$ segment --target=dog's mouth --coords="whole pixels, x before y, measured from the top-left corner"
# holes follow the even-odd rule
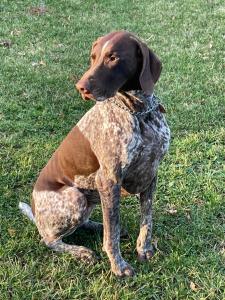
[[[83,100],[95,100],[95,99],[93,95],[94,94],[88,93],[80,93],[82,97]]]
[[[93,100],[97,102],[102,102],[111,97],[115,96],[116,93],[115,93],[111,95],[105,95],[101,94],[99,95],[95,95],[92,93],[80,93],[82,97],[82,99],[86,101],[91,100]]]
[[[111,97],[102,96],[98,96],[96,97],[95,98],[96,102],[102,102]]]
[[[92,80],[86,81],[82,80],[84,79],[79,80],[77,84],[75,84],[76,89],[78,90],[83,100],[87,101],[89,100],[93,100],[97,102],[101,102],[106,100],[109,98],[114,97],[119,89],[118,88],[116,89],[104,87],[104,83],[103,85],[102,83],[103,87],[96,84],[95,83],[93,77]]]
[[[103,90],[101,88],[101,90],[97,88],[98,89],[93,90],[92,93],[93,98],[91,99],[93,99],[97,102],[102,102],[106,100],[115,96],[118,91],[118,90],[109,91]]]

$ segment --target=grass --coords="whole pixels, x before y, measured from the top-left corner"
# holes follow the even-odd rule
[[[130,299],[225,299],[225,238],[224,164],[225,150],[224,107],[225,65],[224,54],[225,32],[225,6],[222,0],[127,1],[123,0],[78,1],[46,0],[47,13],[36,15],[31,7],[43,5],[43,1],[12,1],[2,0],[0,4],[0,40],[11,40],[10,48],[0,42],[0,135],[1,174],[0,213],[0,299]],[[101,256],[101,260],[96,266],[86,266],[64,254],[55,254],[41,244],[36,227],[18,212],[18,201],[29,201],[33,185],[39,172],[69,130],[93,104],[89,102],[84,102],[74,89],[74,81],[81,76],[88,66],[88,57],[91,44],[95,38],[116,29],[124,29],[134,32],[149,44],[162,59],[164,68],[155,92],[162,98],[167,110],[167,118],[172,131],[172,139],[169,153],[161,165],[157,192],[154,207],[154,239],[160,249],[150,263],[142,264],[136,261],[135,242],[138,232],[139,215],[138,202],[133,198],[126,198],[121,205],[122,224],[129,229],[130,239],[121,242],[123,256],[135,267],[137,274],[134,278],[119,280],[111,274],[107,257],[101,252],[102,238],[83,232],[74,236],[76,242],[92,248]],[[94,219],[101,220],[101,212],[99,207],[94,214]]]

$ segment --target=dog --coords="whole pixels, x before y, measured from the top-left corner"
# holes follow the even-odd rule
[[[153,195],[156,188],[158,165],[168,150],[170,138],[170,131],[163,114],[165,110],[153,93],[154,87],[160,76],[162,65],[160,60],[149,47],[133,34],[125,31],[116,31],[99,38],[94,42],[91,52],[91,66],[77,83],[76,87],[84,100],[92,99],[96,101],[95,105],[89,110],[68,134],[41,172],[35,184],[32,196],[32,208],[27,204],[20,202],[19,207],[36,225],[44,243],[50,248],[59,252],[68,252],[78,259],[87,260],[91,262],[95,260],[95,253],[86,247],[66,244],[62,239],[80,227],[98,230],[104,228],[103,241],[103,249],[107,254],[111,264],[111,271],[118,276],[134,276],[134,270],[123,258],[120,251],[120,224],[119,209],[121,195],[126,194],[138,195],[141,213],[140,230],[136,246],[138,257],[141,261],[150,260],[153,254],[152,240],[152,207]],[[103,224],[88,220],[91,213],[97,203],[101,203],[103,215]]]

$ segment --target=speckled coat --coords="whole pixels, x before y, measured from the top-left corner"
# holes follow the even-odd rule
[[[158,165],[168,149],[170,137],[170,132],[164,116],[157,107],[153,112],[139,116],[134,113],[137,111],[144,111],[148,108],[150,96],[145,96],[143,92],[137,91],[130,91],[125,94],[119,93],[114,97],[103,102],[99,102],[79,121],[77,125],[80,130],[89,141],[92,149],[100,163],[100,167],[104,168],[107,173],[107,177],[120,181],[124,189],[129,193],[136,194],[145,190],[150,184],[153,178],[156,176]],[[85,187],[86,177],[75,176],[75,181],[79,187],[92,188],[95,184],[95,177],[91,173],[91,179]],[[124,110],[128,107],[127,103],[130,104],[129,110]],[[134,109],[135,103],[138,108]],[[129,102],[132,102],[133,106]]]
[[[34,188],[32,206],[36,224],[44,242],[50,247],[57,251],[67,251],[78,257],[91,260],[95,257],[93,251],[84,247],[65,244],[61,239],[66,235],[71,233],[77,228],[81,226],[99,227],[100,225],[88,220],[90,214],[96,203],[101,201],[103,213],[104,235],[103,248],[107,253],[111,263],[112,270],[117,276],[132,275],[134,270],[121,256],[119,244],[120,237],[119,212],[120,193],[127,192],[133,194],[139,194],[141,209],[140,232],[137,242],[137,252],[140,260],[149,259],[152,255],[151,237],[152,231],[152,199],[156,184],[157,170],[160,162],[168,149],[170,137],[170,132],[159,105],[155,105],[151,96],[146,96],[142,91],[131,91],[124,93],[117,93],[115,97],[96,103],[83,117],[63,141],[41,173]]]

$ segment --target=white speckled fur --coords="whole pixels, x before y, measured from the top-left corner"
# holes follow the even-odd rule
[[[109,257],[113,272],[120,276],[133,274],[132,268],[122,258],[119,247],[119,205],[121,186],[128,192],[134,194],[140,194],[141,214],[140,231],[137,243],[138,257],[142,260],[149,259],[152,254],[151,238],[152,230],[152,203],[153,195],[156,185],[157,171],[159,164],[169,147],[170,132],[163,114],[157,109],[148,114],[139,117],[116,105],[113,100],[121,101],[119,92],[115,97],[103,102],[97,102],[83,117],[77,124],[80,131],[88,141],[100,165],[98,170],[88,176],[74,175],[74,186],[65,186],[58,191],[44,190],[33,190],[33,197],[35,205],[35,223],[46,245],[58,252],[66,251],[81,259],[94,260],[94,252],[84,247],[66,244],[62,241],[63,237],[71,233],[83,224],[88,228],[88,219],[95,205],[101,200],[103,210],[104,228],[104,239],[103,246]],[[127,93],[128,100],[137,99],[148,105],[149,98],[139,91]],[[20,204],[22,211],[29,217],[34,220],[30,209]],[[100,228],[99,224],[91,222],[90,227]],[[111,211],[117,212],[111,215]]]
[[[79,121],[77,125],[86,138],[90,141],[91,146],[99,161],[101,166],[107,169],[110,173],[120,161],[121,164],[123,181],[126,182],[126,177],[132,175],[135,188],[127,192],[139,193],[147,186],[156,173],[159,163],[167,151],[169,146],[170,134],[170,130],[162,113],[155,111],[151,113],[151,120],[146,121],[141,117],[139,118],[124,110],[109,101],[98,103]],[[144,170],[150,174],[150,177],[142,176],[138,173],[135,177],[133,164],[137,165],[141,172]],[[149,157],[154,153],[155,157],[150,163]],[[128,175],[129,169],[132,174]],[[138,92],[139,98],[142,94]],[[138,184],[134,183],[138,180]],[[134,170],[137,171],[137,166]],[[126,183],[124,187],[126,188]]]

